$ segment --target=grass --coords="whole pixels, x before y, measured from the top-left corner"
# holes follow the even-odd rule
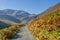
[[[58,10],[56,11],[51,13],[51,12],[44,15],[40,17],[29,22],[28,27],[28,28],[35,38],[35,40],[60,40],[60,10]]]
[[[23,24],[19,25],[14,25],[7,28],[1,29],[0,32],[0,40],[8,40],[15,37],[18,32],[20,28],[21,27],[25,25]]]

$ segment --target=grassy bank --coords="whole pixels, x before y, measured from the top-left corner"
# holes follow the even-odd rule
[[[35,38],[37,40],[60,40],[60,10],[56,10],[58,11],[47,13],[45,15],[41,16],[40,17],[29,22],[28,27],[28,28]]]
[[[21,27],[25,25],[23,24],[20,25],[16,24],[18,25],[13,25],[7,28],[1,29],[0,32],[0,40],[7,40],[15,37],[15,36],[18,32],[20,28]]]

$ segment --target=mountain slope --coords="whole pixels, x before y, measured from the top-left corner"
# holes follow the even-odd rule
[[[51,8],[48,9],[48,12],[47,9],[44,13],[43,11],[43,14],[39,15],[39,17],[35,19],[30,21],[28,25],[28,28],[35,38],[37,40],[60,40],[60,3],[56,5]]]
[[[45,11],[39,14],[38,16],[41,16],[46,14],[47,13],[53,12],[59,10],[60,10],[60,3],[57,4],[52,6]]]
[[[4,10],[0,10],[0,19],[4,19],[14,22],[18,23],[25,22],[26,23],[33,18],[35,18],[36,15],[34,14],[30,14],[24,11],[20,10],[14,10],[10,9],[6,9]]]
[[[10,24],[5,23],[1,21],[0,22],[0,29],[10,26]]]
[[[8,20],[16,23],[20,23],[20,20],[12,16],[8,15],[0,15],[0,19],[4,20]]]

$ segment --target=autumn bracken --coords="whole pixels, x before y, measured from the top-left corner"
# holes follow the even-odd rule
[[[56,10],[58,11],[51,12],[44,15],[29,22],[28,27],[28,28],[35,38],[37,40],[60,40],[60,10]]]

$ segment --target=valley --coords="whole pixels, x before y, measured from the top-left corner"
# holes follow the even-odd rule
[[[0,10],[0,40],[60,40],[60,3],[57,4],[53,6],[52,6],[43,12],[39,14],[31,14],[27,12],[22,10],[18,10],[8,9]]]

